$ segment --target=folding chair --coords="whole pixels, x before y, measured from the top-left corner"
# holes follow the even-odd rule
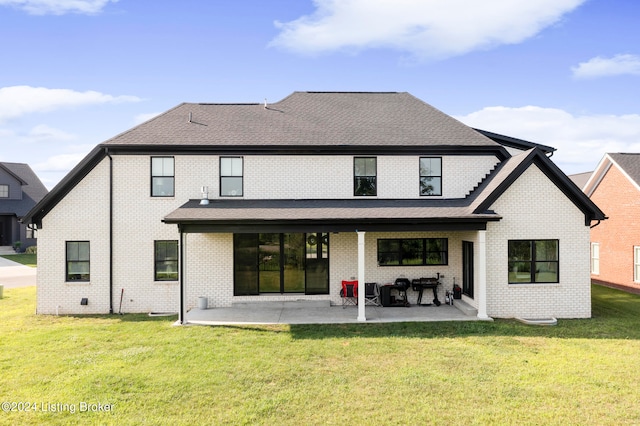
[[[380,306],[379,289],[377,283],[373,283],[365,283],[365,305]]]
[[[342,280],[342,288],[340,294],[342,298],[342,304],[343,308],[349,305],[354,305],[355,307],[358,303],[358,281],[350,281]]]

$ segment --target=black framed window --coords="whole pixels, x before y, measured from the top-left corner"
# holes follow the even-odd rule
[[[374,157],[356,157],[354,160],[354,196],[377,196],[377,159]]]
[[[4,184],[0,184],[0,198],[8,198],[9,196],[9,185]]]
[[[378,239],[378,266],[415,266],[448,265],[448,240],[445,238],[412,238],[410,239]]]
[[[510,240],[508,243],[508,275],[510,284],[525,283],[559,283],[559,240]]]
[[[90,281],[90,245],[89,241],[66,241],[66,281]]]
[[[220,196],[238,197],[243,196],[243,157],[220,157]]]
[[[155,262],[154,273],[155,281],[178,281],[178,240],[159,240],[154,242],[155,255],[154,256]]]
[[[174,195],[175,178],[174,161],[174,157],[151,157],[151,196],[156,197],[173,197]]]
[[[419,166],[420,172],[420,196],[442,196],[442,159],[439,157],[421,157]]]

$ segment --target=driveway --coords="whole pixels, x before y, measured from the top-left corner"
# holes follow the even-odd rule
[[[32,286],[36,286],[36,277],[37,269],[33,268],[14,262],[0,256],[0,284],[4,286],[4,288],[11,288]]]

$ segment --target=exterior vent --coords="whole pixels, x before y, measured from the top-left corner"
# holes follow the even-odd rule
[[[201,198],[200,205],[207,205],[209,204],[208,193],[208,187],[206,186],[202,186],[201,189],[202,196]]]

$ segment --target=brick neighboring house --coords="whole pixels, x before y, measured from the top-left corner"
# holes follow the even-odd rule
[[[591,229],[591,277],[594,282],[608,285],[621,286],[635,290],[640,290],[640,153],[607,153],[601,160],[583,189],[593,202],[606,208],[608,219]]]
[[[0,162],[0,247],[12,246],[15,242],[20,241],[22,250],[37,243],[33,231],[24,224],[20,223],[21,218],[26,214],[46,195],[48,191],[33,171],[29,165],[21,163]]]
[[[178,312],[183,322],[188,309],[198,306],[198,297],[207,297],[210,307],[225,307],[237,302],[304,300],[321,300],[340,305],[340,281],[354,277],[362,282],[389,283],[402,276],[411,279],[441,275],[440,297],[456,283],[462,287],[462,300],[477,309],[478,317],[582,318],[591,316],[589,269],[589,224],[606,216],[548,157],[553,148],[470,128],[407,93],[296,92],[275,104],[208,104],[184,103],[95,147],[27,216],[39,229],[38,313],[112,313],[124,288],[123,312]],[[358,320],[366,320],[363,302],[358,307]],[[411,304],[416,302],[416,291],[408,291]]]

